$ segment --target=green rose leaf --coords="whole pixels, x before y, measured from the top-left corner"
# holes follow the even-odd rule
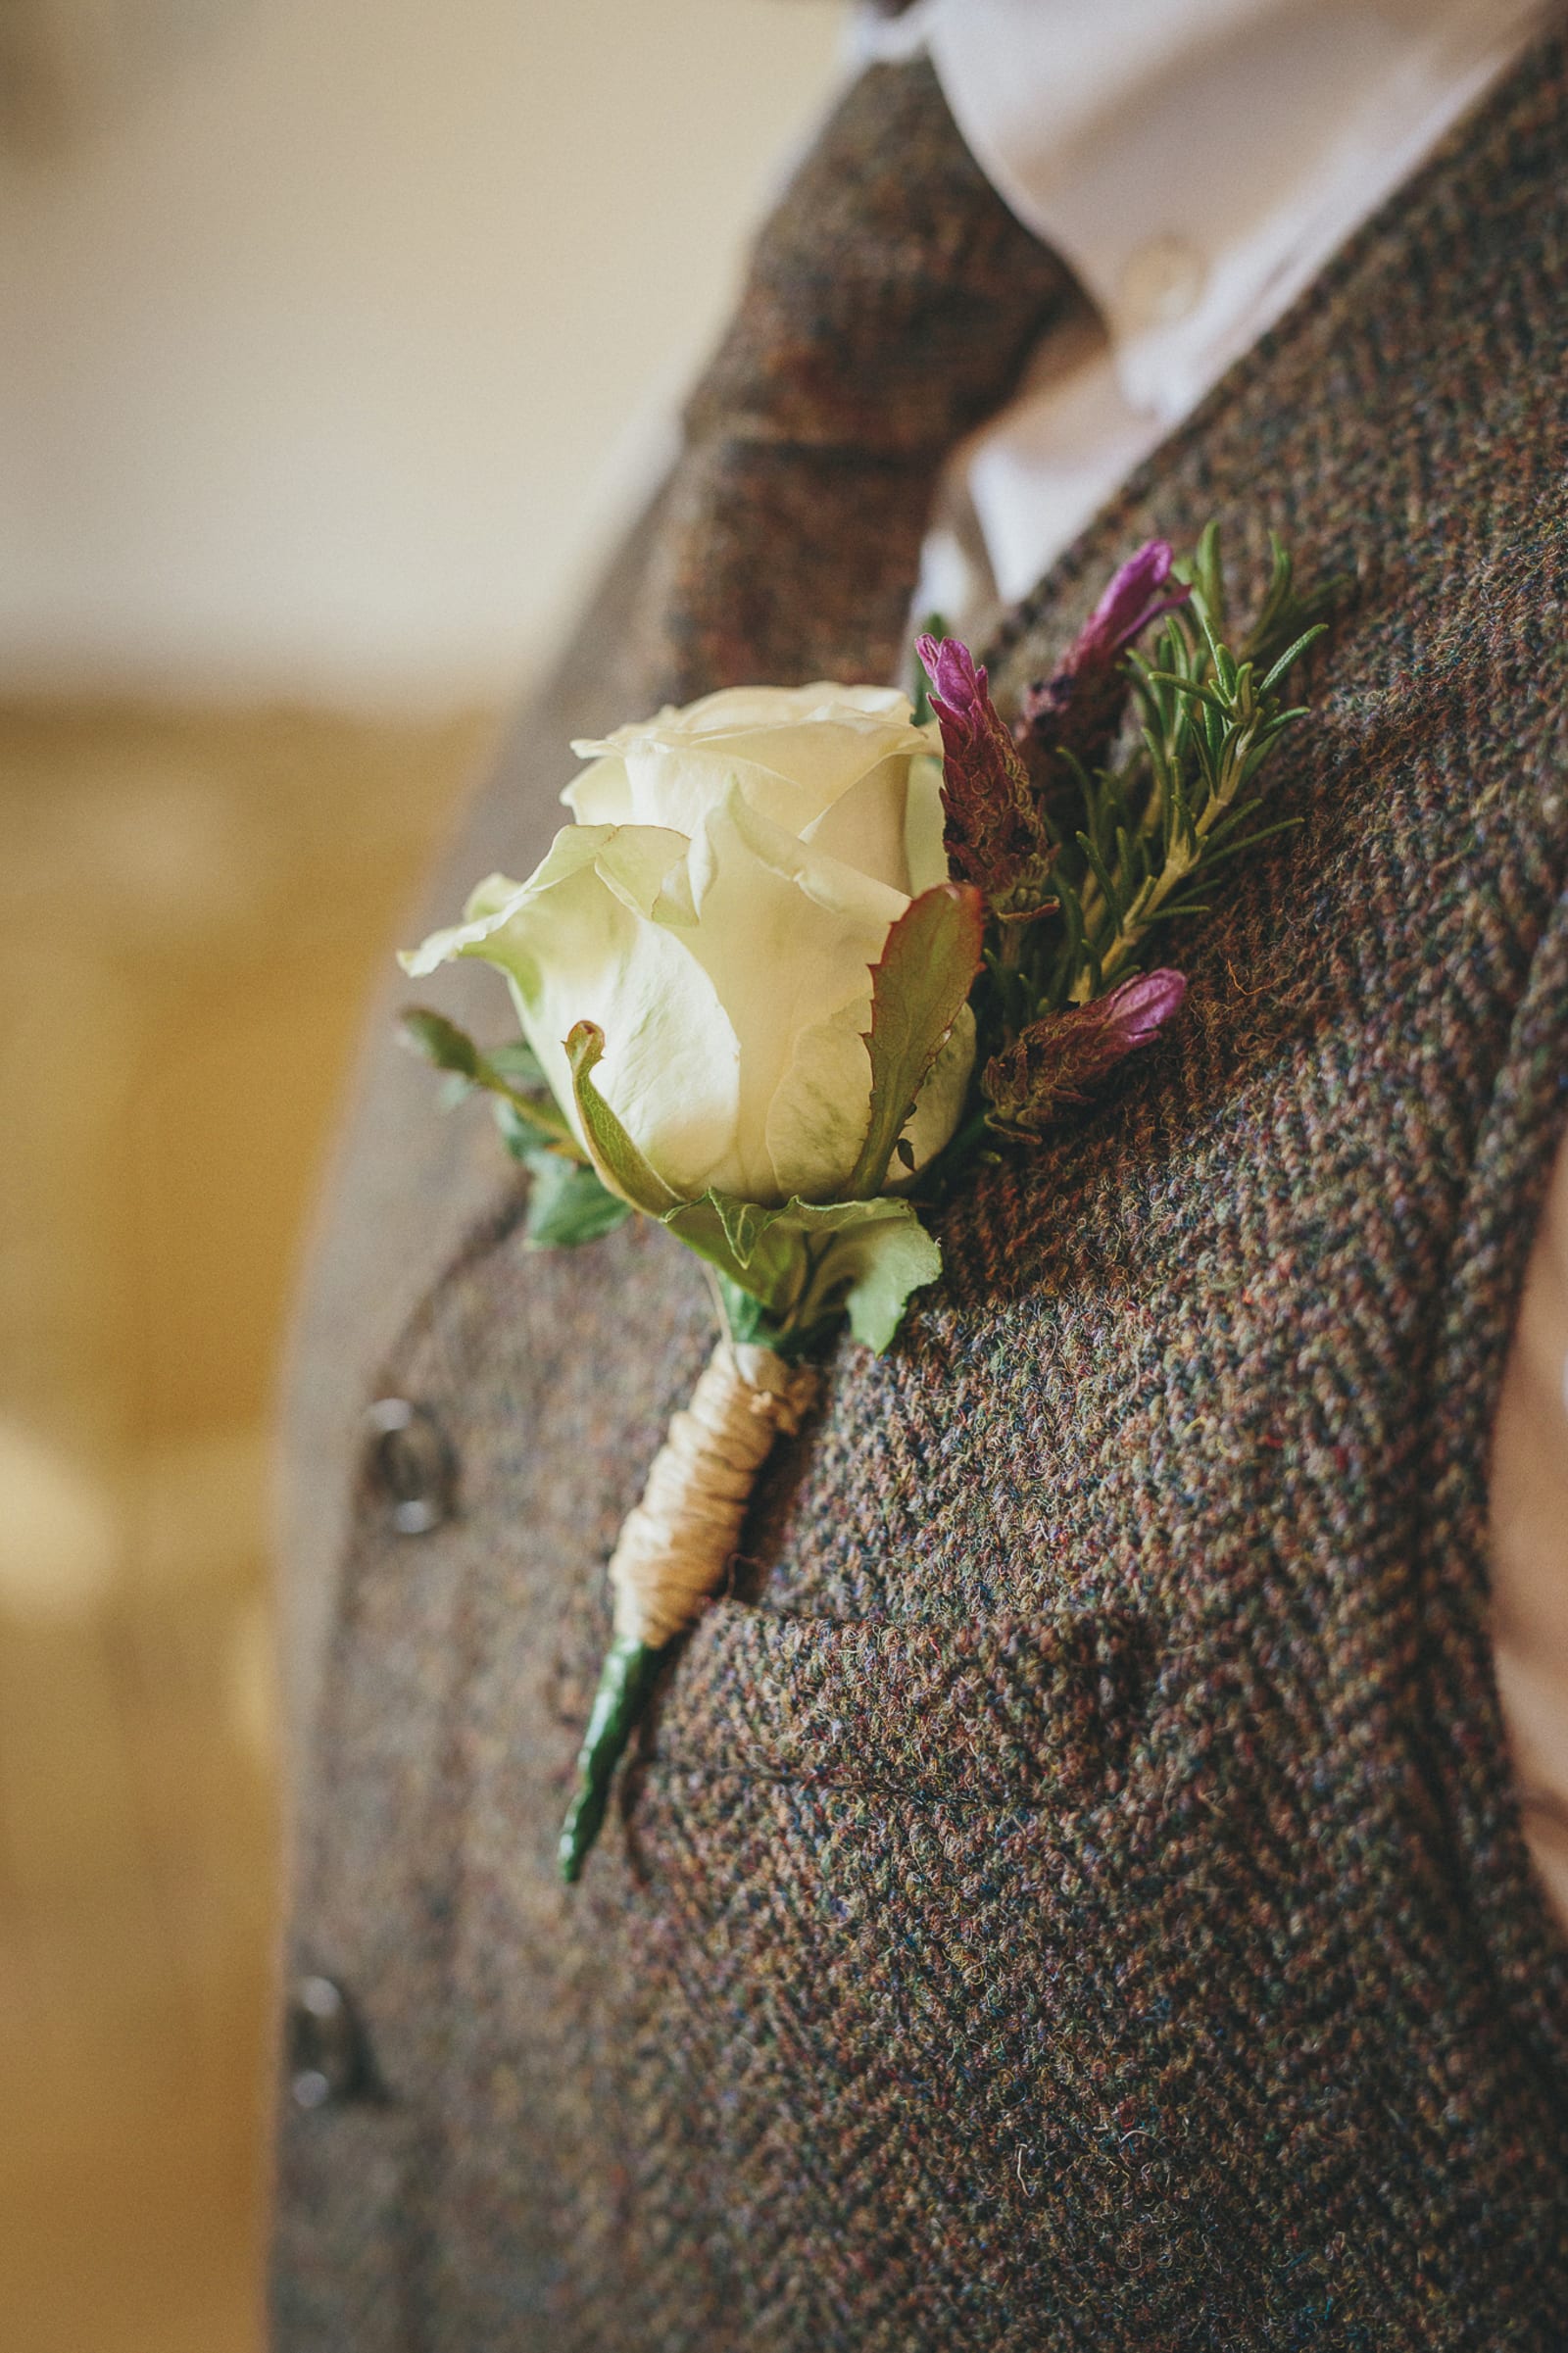
[[[807,1292],[829,1238],[843,1227],[862,1221],[868,1209],[884,1205],[859,1202],[813,1204],[794,1200],[780,1206],[766,1207],[710,1190],[695,1201],[681,1203],[664,1215],[663,1222],[688,1247],[713,1266],[722,1279],[757,1301],[776,1325],[791,1319]]]
[[[637,1208],[654,1217],[666,1218],[683,1206],[674,1191],[659,1176],[594,1084],[592,1074],[605,1054],[605,1033],[593,1022],[578,1021],[567,1036],[565,1046],[575,1102],[593,1164],[604,1186]]]
[[[917,896],[890,927],[880,961],[872,969],[872,1019],[866,1042],[873,1073],[867,1133],[845,1194],[858,1200],[878,1195],[886,1179],[889,1164],[924,1083],[967,1000],[982,961],[985,910],[983,896],[973,885],[947,882]]]
[[[884,1351],[896,1335],[911,1293],[937,1280],[942,1270],[942,1250],[907,1202],[882,1200],[860,1205],[882,1213],[834,1237],[812,1290],[847,1312],[854,1337],[878,1354]]]
[[[522,1092],[548,1092],[548,1081],[535,1054],[525,1040],[520,1039],[488,1051],[487,1059],[490,1067],[512,1089]]]
[[[941,1274],[941,1252],[907,1201],[890,1197],[823,1204],[795,1201],[771,1209],[711,1193],[668,1212],[662,1221],[690,1248],[717,1269],[733,1339],[805,1342],[846,1312],[856,1338],[881,1353],[898,1329],[909,1294]]]
[[[548,1143],[578,1156],[578,1148],[562,1113],[547,1094],[536,1097],[523,1089],[544,1082],[530,1050],[521,1042],[485,1053],[463,1028],[430,1007],[409,1006],[400,1014],[400,1033],[404,1043],[438,1069],[449,1073],[466,1088],[482,1089],[497,1098],[498,1117],[504,1108],[503,1133],[514,1156],[524,1156],[514,1139],[519,1134],[525,1137],[527,1151]]]
[[[719,1270],[716,1280],[725,1324],[731,1340],[738,1345],[758,1344],[786,1353],[790,1345],[777,1322],[760,1302]]]
[[[492,1108],[503,1143],[511,1158],[530,1167],[535,1156],[543,1156],[541,1133],[510,1099],[498,1097],[494,1099]]]
[[[592,1242],[613,1230],[631,1213],[628,1202],[607,1189],[592,1168],[570,1163],[556,1153],[535,1152],[527,1156],[532,1177],[525,1222],[526,1243],[532,1248],[573,1247]]]

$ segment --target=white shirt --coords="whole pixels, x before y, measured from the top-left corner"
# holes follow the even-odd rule
[[[1008,411],[959,453],[939,507],[916,610],[940,610],[962,628],[1022,596],[1105,501],[1520,53],[1545,12],[1538,0],[925,0],[893,25],[862,25],[862,49],[888,55],[927,47],[964,140],[1014,214],[1071,264],[1102,325],[1053,347]],[[1563,1149],[1532,1257],[1494,1426],[1491,1488],[1494,1627],[1499,1691],[1532,1853],[1556,1913],[1568,1928],[1568,1146]]]
[[[880,51],[926,44],[963,138],[1012,211],[1071,266],[1106,330],[1068,353],[1055,341],[1024,395],[964,453],[967,483],[1001,600],[1020,599],[1130,471],[1157,446],[1519,52],[1542,12],[1540,0],[922,0],[902,19],[865,29],[864,45]]]

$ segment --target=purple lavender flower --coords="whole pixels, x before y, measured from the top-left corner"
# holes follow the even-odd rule
[[[1181,1006],[1188,986],[1182,973],[1166,968],[1132,977],[1088,1005],[1041,1015],[987,1063],[982,1082],[998,1127],[1022,1136],[1040,1136],[1061,1104],[1081,1103],[1116,1062],[1149,1043]]]
[[[1060,664],[1048,680],[1033,683],[1022,695],[1016,736],[1038,789],[1050,793],[1069,780],[1070,772],[1061,755],[1067,751],[1087,769],[1099,764],[1110,746],[1125,699],[1125,680],[1120,665],[1122,656],[1146,627],[1188,600],[1190,589],[1182,582],[1171,587],[1172,548],[1164,540],[1152,540],[1119,567]]]
[[[930,682],[930,701],[942,724],[945,753],[956,758],[967,753],[968,747],[996,716],[989,694],[987,669],[975,663],[971,652],[960,640],[947,638],[940,640],[926,633],[917,640],[915,650]]]
[[[1184,974],[1172,968],[1160,968],[1126,980],[1102,998],[1081,1009],[1080,1019],[1099,1026],[1101,1049],[1107,1064],[1148,1043],[1182,1005],[1188,987]]]
[[[990,697],[986,668],[976,665],[967,647],[954,638],[939,642],[929,635],[919,638],[916,650],[931,683],[931,705],[940,724],[944,755],[943,802],[949,867],[956,877],[980,887],[993,905],[1009,909],[1038,903],[1054,853],[1022,757]]]
[[[1172,572],[1173,553],[1169,543],[1152,539],[1119,567],[1076,641],[1067,662],[1081,665],[1094,661],[1110,663],[1153,621],[1188,600],[1192,590],[1184,583],[1178,583],[1172,592],[1164,594]]]

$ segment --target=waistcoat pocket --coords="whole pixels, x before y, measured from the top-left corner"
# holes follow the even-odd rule
[[[1157,1651],[1152,1620],[1128,1611],[1029,1615],[971,1624],[948,1619],[854,1620],[785,1616],[726,1601],[706,1613],[669,1675],[652,1731],[654,1763],[830,1789],[867,1789],[994,1806],[1084,1804],[1114,1792],[1127,1749],[1144,1724]]]

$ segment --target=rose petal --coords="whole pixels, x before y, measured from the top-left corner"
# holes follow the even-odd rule
[[[879,955],[889,927],[906,903],[905,896],[811,848],[758,814],[738,789],[706,822],[687,864],[696,923],[680,935],[708,974],[745,1046],[735,1153],[713,1182],[748,1199],[768,1202],[787,1197],[768,1137],[768,1110],[794,1060],[796,1039],[867,994],[869,968]],[[795,1162],[788,1135],[775,1127],[774,1138],[790,1166]]]
[[[683,935],[644,913],[670,868],[682,868],[689,849],[683,838],[660,828],[564,828],[530,883],[514,890],[495,877],[473,897],[484,904],[472,921],[432,938],[406,963],[419,973],[453,955],[480,956],[508,974],[525,1035],[574,1130],[578,1121],[564,1042],[577,1021],[594,1021],[608,1042],[595,1081],[663,1180],[682,1195],[700,1193],[714,1166],[733,1157],[740,1084],[740,1051],[735,1031],[700,962],[688,955]]]
[[[773,821],[802,834],[871,770],[887,760],[925,751],[925,737],[913,724],[908,700],[895,690],[819,683],[794,690],[752,688],[725,690],[682,711],[666,711],[604,739],[580,739],[572,749],[597,763],[563,796],[581,819],[669,825],[691,836],[737,780],[754,808]],[[626,779],[623,787],[610,762],[618,761]]]
[[[572,811],[579,825],[626,824],[634,821],[632,789],[623,757],[612,753],[597,760],[562,791],[561,800]]]
[[[906,752],[881,760],[858,778],[825,811],[802,829],[802,839],[819,853],[852,865],[906,896],[910,895],[907,824],[911,761]]]
[[[929,753],[910,760],[905,830],[905,850],[909,897],[916,897],[950,878],[950,868],[945,837],[946,817],[942,798],[943,768],[940,732],[936,720],[928,722]]]
[[[831,1199],[858,1158],[869,1119],[871,1070],[864,1040],[870,1022],[871,1002],[868,990],[823,1020],[801,1029],[794,1039],[792,1055],[766,1109],[765,1142],[779,1198]]]

